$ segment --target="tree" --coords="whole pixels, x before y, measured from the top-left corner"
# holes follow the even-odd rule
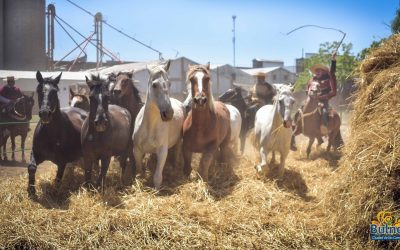
[[[396,11],[396,15],[394,19],[393,21],[392,19],[391,25],[391,29],[393,34],[399,33],[400,31],[400,9],[397,9]]]
[[[324,42],[326,43],[320,44],[319,53],[309,58],[304,59],[304,70],[299,76],[296,82],[296,89],[298,90],[303,89],[309,80],[312,76],[309,71],[310,67],[318,63],[321,64],[330,65],[331,57],[332,54],[336,49],[339,44],[338,42],[328,43],[330,42]],[[337,82],[339,86],[343,84],[352,74],[356,67],[356,58],[352,55],[351,51],[353,46],[351,43],[347,44],[343,43],[338,51],[337,60],[336,74]]]

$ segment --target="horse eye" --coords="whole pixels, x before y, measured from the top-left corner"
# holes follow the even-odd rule
[[[153,88],[157,88],[157,84],[155,83],[153,83],[152,86]]]

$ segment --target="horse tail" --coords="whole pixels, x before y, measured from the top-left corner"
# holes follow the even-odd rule
[[[339,130],[335,138],[334,139],[334,147],[337,148],[342,147],[344,144],[343,138],[342,138],[340,130]]]

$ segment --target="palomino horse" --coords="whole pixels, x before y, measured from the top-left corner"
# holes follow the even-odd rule
[[[142,160],[145,153],[155,153],[157,156],[157,161],[156,170],[153,177],[153,183],[156,189],[159,189],[162,183],[163,175],[163,170],[167,157],[168,149],[175,146],[178,151],[181,145],[182,129],[185,113],[183,105],[180,101],[169,97],[169,91],[171,84],[168,78],[167,72],[170,65],[170,60],[164,65],[151,65],[147,67],[149,73],[149,77],[146,101],[144,105],[141,109],[136,119],[133,137],[134,147],[134,155],[137,166],[141,171],[144,176],[144,170],[142,164]]]
[[[75,92],[71,89],[70,90],[70,106],[80,108],[88,112],[90,106],[88,97],[84,94]]]
[[[189,66],[187,77],[191,84],[191,94],[193,98],[192,104],[192,108],[184,122],[183,133],[184,175],[189,176],[192,169],[191,164],[193,152],[198,153],[202,153],[199,169],[199,173],[203,180],[207,181],[209,167],[218,149],[220,149],[222,156],[222,161],[227,161],[228,157],[232,156],[232,151],[229,144],[231,131],[230,124],[230,113],[226,106],[221,102],[213,100],[210,76],[210,69],[209,65],[199,65]]]
[[[275,151],[280,152],[280,163],[278,171],[278,178],[282,177],[284,173],[284,169],[285,161],[289,152],[290,146],[291,132],[292,121],[290,117],[294,101],[292,94],[293,87],[282,84],[274,84],[274,86],[277,91],[276,99],[273,104],[268,104],[263,106],[257,111],[255,121],[255,140],[256,148],[259,150],[261,161],[256,167],[256,172],[261,173],[267,165],[267,156],[269,152],[272,152],[272,162],[275,162]]]
[[[58,84],[61,78],[61,74],[54,79],[50,78],[43,78],[40,72],[37,70],[36,78],[39,83],[36,90],[38,96],[39,112],[40,120],[37,125],[33,137],[33,144],[31,156],[31,161],[28,166],[29,180],[28,192],[31,197],[36,195],[35,184],[35,175],[37,166],[45,160],[49,160],[56,164],[58,168],[56,176],[57,185],[61,180],[67,163],[78,160],[82,156],[81,145],[81,131],[83,120],[87,117],[87,113],[81,109],[71,107],[60,109],[60,105],[57,93],[59,89]]]
[[[3,127],[9,131],[9,135],[11,139],[12,149],[12,160],[15,161],[15,138],[20,135],[21,139],[22,162],[25,162],[25,142],[27,135],[30,130],[30,125],[29,121],[32,119],[32,109],[34,105],[34,92],[31,96],[23,95],[20,102],[16,102],[15,109],[17,113],[21,114],[21,116],[26,118],[23,120],[18,122],[5,125]],[[3,160],[7,160],[6,146],[8,137],[8,135],[4,138],[3,151]]]
[[[331,145],[336,150],[343,142],[340,131],[341,120],[338,114],[335,110],[331,110],[328,125],[328,134],[322,134],[320,128],[321,121],[321,117],[318,97],[320,92],[319,82],[312,82],[309,88],[308,93],[308,97],[304,106],[302,109],[299,109],[299,113],[295,122],[296,125],[293,134],[293,138],[301,133],[309,138],[309,143],[307,149],[307,157],[309,157],[311,150],[312,145],[316,137],[322,144],[322,136],[328,135],[328,142],[327,151],[330,151]]]
[[[248,105],[245,101],[242,95],[242,88],[240,87],[235,87],[235,88],[227,90],[227,91],[219,96],[219,101],[221,101],[225,103],[229,103],[233,106],[237,108],[239,110],[242,121],[240,128],[240,150],[242,154],[244,152],[246,136],[248,131],[250,128],[249,124],[252,122],[254,125],[254,118],[253,121],[249,121],[250,116],[246,116],[246,110],[248,109]],[[232,128],[232,123],[231,126]]]
[[[120,164],[122,169],[121,174],[121,182],[124,184],[130,184],[133,175],[135,171],[131,165],[126,170],[126,160],[132,149],[132,144],[130,134],[131,120],[131,116],[128,110],[116,105],[109,105],[110,94],[107,82],[99,77],[92,75],[90,81],[86,76],[86,82],[90,89],[90,108],[89,115],[85,120],[82,126],[82,134],[81,138],[83,155],[85,168],[85,180],[87,184],[91,183],[92,168],[92,164],[101,160],[101,166],[100,173],[97,180],[96,185],[104,188],[106,174],[109,166],[110,160],[112,156],[120,156]]]

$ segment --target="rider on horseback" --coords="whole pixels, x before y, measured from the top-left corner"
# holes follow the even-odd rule
[[[320,94],[318,98],[321,104],[322,108],[322,115],[321,134],[327,134],[328,130],[327,128],[328,124],[329,114],[329,100],[336,95],[337,88],[335,72],[336,70],[336,51],[332,55],[331,65],[330,70],[326,66],[321,64],[317,64],[311,67],[310,70],[314,75],[310,80],[308,84],[307,91],[311,85],[311,82],[318,82],[320,86]]]
[[[327,129],[328,124],[330,107],[329,106],[329,100],[336,95],[337,88],[335,71],[336,73],[336,51],[332,55],[330,70],[325,65],[317,64],[311,67],[310,70],[314,75],[309,81],[307,87],[307,93],[311,87],[313,82],[319,82],[320,93],[318,97],[322,108],[322,123],[320,129],[322,134],[328,134],[328,127]],[[291,145],[291,150],[297,150],[294,136],[292,136]],[[298,111],[295,116],[295,121],[297,118],[300,115]],[[322,138],[319,138],[321,144],[322,142]]]
[[[18,87],[15,86],[15,80],[14,76],[7,76],[6,81],[7,79],[7,84],[1,87],[0,90],[0,94],[1,112],[5,113],[12,109],[14,105],[18,98],[23,97],[23,95],[21,91]]]

